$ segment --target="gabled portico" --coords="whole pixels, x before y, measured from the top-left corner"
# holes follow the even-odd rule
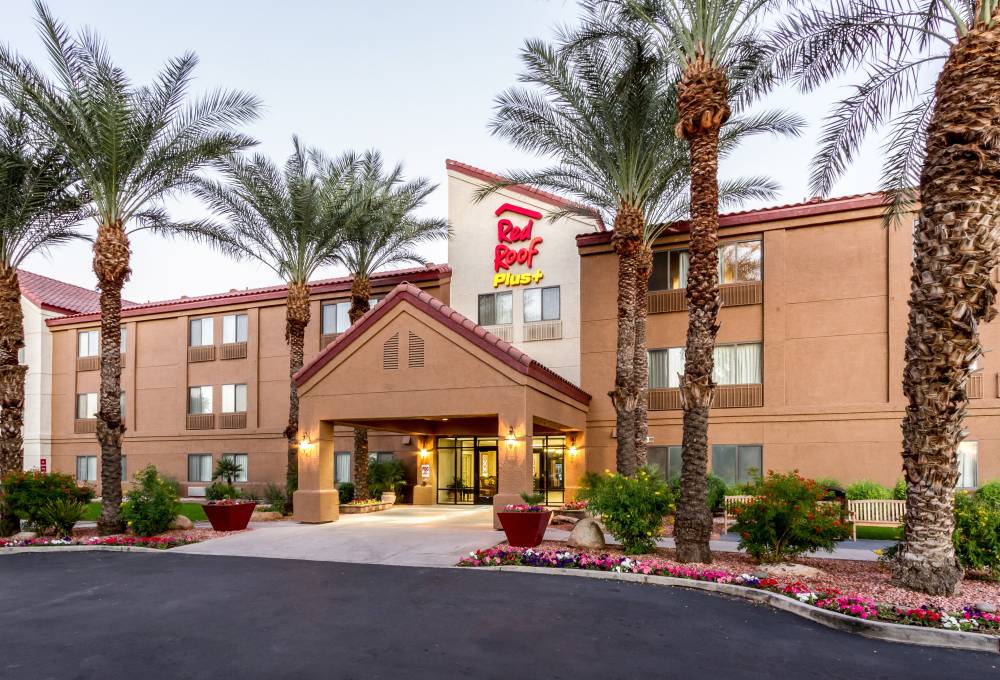
[[[295,376],[300,396],[300,422],[303,435],[309,442],[299,453],[299,488],[295,496],[296,517],[305,522],[325,522],[337,520],[337,493],[333,486],[334,425],[359,426],[408,434],[416,438],[420,451],[419,472],[413,503],[428,504],[472,496],[472,503],[492,499],[493,508],[519,501],[520,493],[534,488],[532,453],[540,450],[534,443],[544,437],[560,441],[567,451],[560,474],[565,480],[566,493],[571,497],[585,469],[584,434],[590,395],[414,286],[403,283]],[[473,465],[473,487],[464,484],[469,464]],[[449,472],[449,457],[454,457],[454,481],[443,478]]]

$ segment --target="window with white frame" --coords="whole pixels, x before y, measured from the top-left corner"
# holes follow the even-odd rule
[[[351,463],[352,455],[350,452],[335,452],[335,458],[334,479],[335,483],[347,483],[351,481],[351,475],[352,467]]]
[[[509,325],[513,323],[513,295],[512,291],[483,294],[478,296],[478,322],[480,326]]]
[[[321,310],[321,333],[324,335],[339,334],[345,332],[350,325],[349,315],[350,303],[346,301],[340,302],[332,302],[323,304]]]
[[[209,346],[214,344],[213,332],[214,328],[214,318],[210,317],[191,319],[189,323],[189,343],[191,347]]]
[[[234,461],[239,466],[240,470],[234,480],[236,482],[240,482],[244,483],[248,481],[248,454],[244,453],[231,453],[229,454],[224,454],[221,458]]]
[[[213,413],[212,392],[212,386],[195,386],[189,387],[188,410],[188,414],[209,414]]]
[[[762,379],[762,343],[737,343],[739,344],[717,345],[714,351],[714,361],[713,380],[719,385],[739,385],[760,384]],[[648,350],[649,389],[675,388],[679,387],[679,374],[684,373],[685,347]]]
[[[222,413],[240,413],[246,411],[247,397],[247,384],[227,384],[222,386]]]
[[[686,288],[689,263],[688,262],[688,250],[672,250],[653,253],[653,261],[648,286],[648,291],[660,291]]]
[[[978,487],[978,442],[972,441],[964,441],[959,444],[957,451],[957,459],[959,475],[956,488],[965,489],[970,489]]]
[[[649,464],[657,468],[667,481],[672,481],[680,478],[682,461],[681,456],[682,446],[657,446],[648,448],[648,460]]]
[[[213,464],[211,454],[188,454],[188,482],[212,482]]]
[[[523,316],[526,323],[555,320],[560,319],[560,286],[526,289],[523,295]]]
[[[78,357],[89,357],[98,356],[99,352],[99,331],[95,330],[89,331],[78,331]]]
[[[228,344],[246,342],[248,335],[248,314],[229,314],[223,316],[223,343]]]
[[[712,445],[712,473],[722,478],[729,485],[750,483],[762,475],[762,445]]]
[[[719,283],[723,284],[761,281],[761,240],[756,240],[722,243],[718,248],[719,258]]]
[[[76,419],[93,419],[97,417],[98,405],[98,393],[81,393],[76,395]]]
[[[76,479],[80,482],[96,482],[97,474],[97,457],[93,455],[76,456]]]

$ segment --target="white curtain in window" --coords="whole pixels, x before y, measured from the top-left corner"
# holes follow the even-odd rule
[[[679,266],[678,271],[679,275],[677,288],[686,288],[688,275],[689,263],[689,256],[688,251],[683,251],[679,253]]]
[[[685,355],[685,347],[676,347],[668,349],[668,363],[667,386],[671,388],[678,388],[680,384],[680,380],[679,375],[684,373]]]
[[[351,453],[347,452],[337,452],[335,455],[335,473],[334,478],[336,483],[350,482],[351,478]]]
[[[714,353],[714,362],[713,379],[717,385],[729,385],[734,384],[736,376],[736,347],[732,345],[716,346]]]
[[[736,371],[734,384],[761,384],[761,352],[762,348],[760,343],[749,343],[735,346],[736,358]]]
[[[233,481],[238,482],[248,482],[248,454],[236,453],[238,454],[224,454],[222,458],[233,460],[236,464],[240,466],[240,471]]]
[[[957,484],[957,488],[975,488],[978,484],[978,442],[964,441],[959,444],[957,452],[958,461],[959,477]]]
[[[668,373],[668,354],[669,350],[658,349],[649,351],[648,367],[649,373],[649,389],[661,389],[667,387],[669,378]]]

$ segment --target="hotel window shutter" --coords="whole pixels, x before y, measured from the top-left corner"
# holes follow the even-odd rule
[[[408,332],[408,368],[422,368],[424,365],[424,340],[419,336],[412,332]]]
[[[383,345],[383,370],[394,370],[399,368],[399,332],[392,335]]]

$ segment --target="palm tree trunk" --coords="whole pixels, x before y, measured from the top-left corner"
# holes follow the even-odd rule
[[[26,367],[19,364],[18,352],[24,345],[23,313],[20,302],[20,291],[16,268],[5,266],[0,268],[0,477],[23,469],[23,416]],[[20,522],[18,517],[8,512],[4,506],[0,518],[0,535],[6,536],[19,532]]]
[[[996,96],[1000,88],[1000,24],[988,29],[980,23],[954,45],[936,84],[937,104],[927,132],[927,152],[920,183],[921,210],[914,236],[914,256],[903,386],[908,403],[903,422],[903,469],[908,488],[903,541],[892,566],[893,580],[906,587],[937,596],[955,594],[964,575],[952,545],[954,492],[958,477],[956,450],[966,434],[963,427],[968,401],[966,389],[971,365],[982,352],[978,325],[994,318],[996,289],[989,274],[998,263],[998,228],[1000,224],[1000,99]]]
[[[615,218],[613,243],[618,259],[617,332],[615,387],[609,394],[616,413],[616,467],[619,474],[631,476],[636,472],[636,420],[635,413],[639,398],[634,369],[635,357],[636,305],[635,284],[643,224],[643,212],[633,207],[622,204]]]
[[[105,535],[123,532],[125,527],[120,515],[122,496],[121,458],[124,427],[121,417],[121,291],[130,274],[130,247],[122,223],[100,225],[93,249],[94,253],[93,267],[100,289],[101,331],[100,384],[97,436],[101,449],[101,483],[102,509],[98,524],[98,532]]]
[[[675,527],[677,557],[680,562],[711,563],[710,541],[713,518],[707,504],[708,433],[709,413],[714,391],[713,372],[718,309],[720,305],[718,274],[718,149],[719,129],[729,115],[726,78],[723,71],[699,61],[686,70],[679,85],[678,96],[679,121],[677,133],[688,141],[691,164],[691,203],[689,269],[686,293],[688,306],[688,326],[685,354],[685,371],[681,381],[680,392],[683,411],[682,464],[679,499]]]
[[[285,432],[287,444],[286,479],[287,500],[286,513],[293,513],[292,499],[297,486],[297,464],[299,425],[299,397],[293,375],[302,368],[304,361],[304,341],[305,331],[310,319],[310,305],[308,285],[304,282],[290,282],[288,286],[286,306],[286,341],[289,347],[289,373],[290,377],[288,422]]]
[[[358,500],[366,500],[368,496],[368,469],[369,455],[368,432],[366,428],[355,428],[354,433],[353,479],[354,491],[354,498]],[[370,280],[367,276],[355,274],[352,282],[351,295],[351,303],[349,311],[349,318],[352,325],[358,321],[370,308],[369,300],[371,291]]]
[[[648,461],[648,385],[649,379],[647,343],[648,293],[648,284],[652,266],[652,249],[644,243],[638,255],[635,285],[636,310],[634,318],[635,326],[634,353],[634,377],[638,392],[638,398],[634,415],[635,421],[635,458],[637,467],[645,466]],[[668,471],[664,470],[662,474],[666,475]]]

